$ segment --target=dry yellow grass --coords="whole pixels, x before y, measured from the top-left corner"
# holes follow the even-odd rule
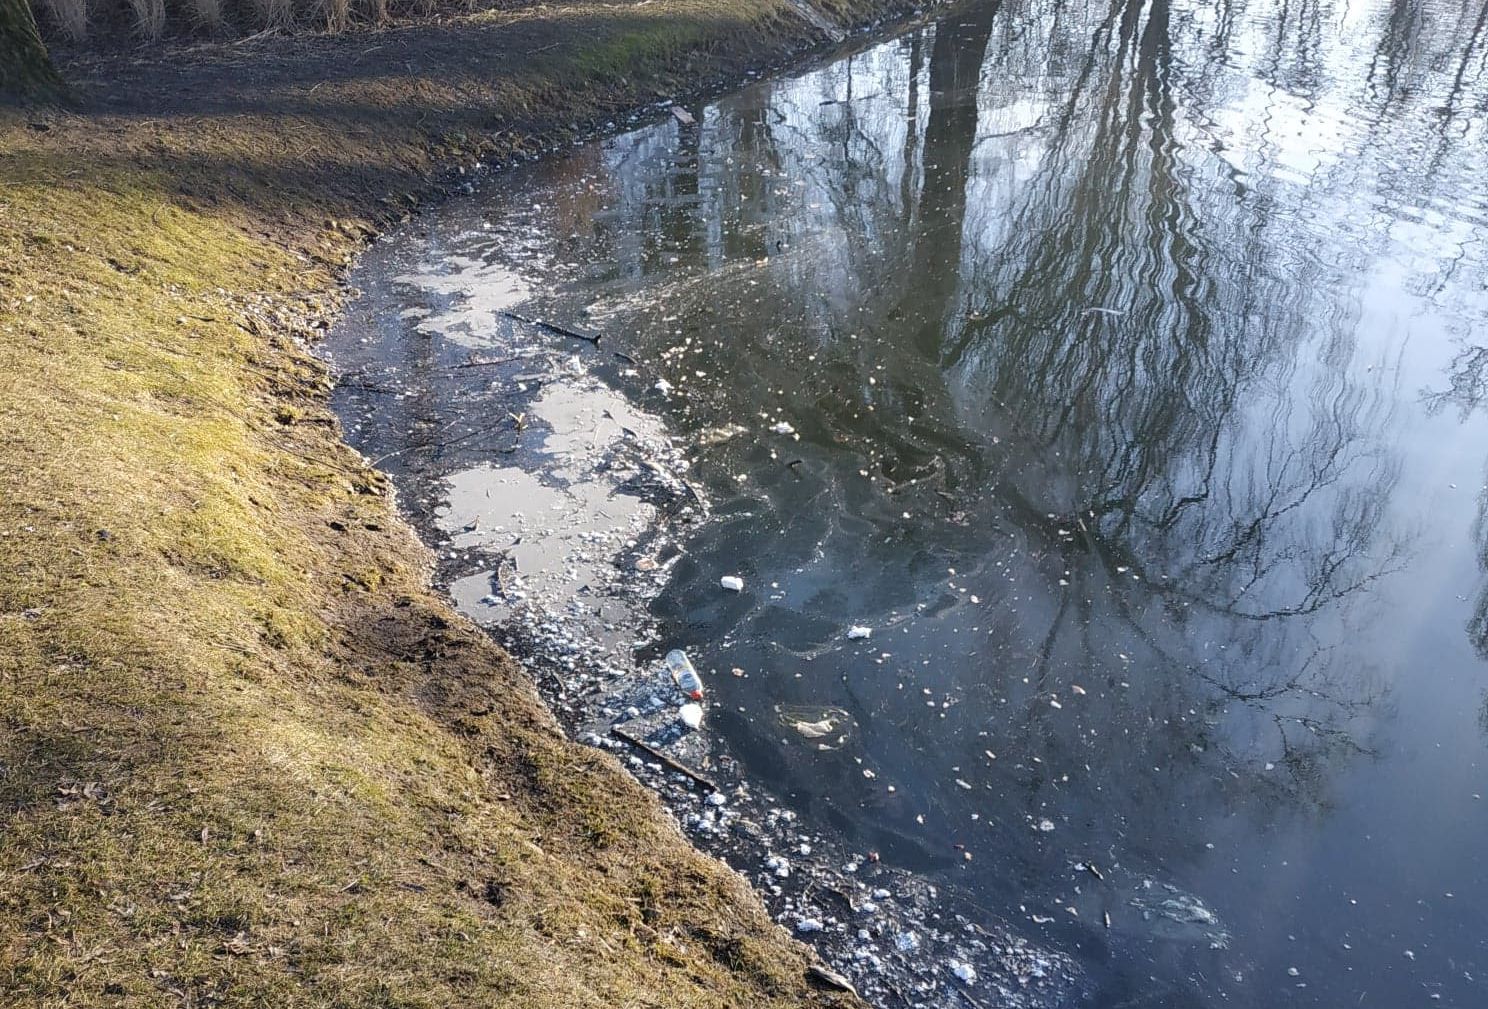
[[[48,27],[66,41],[78,42],[87,37],[89,22],[89,14],[86,0],[40,0],[35,9],[38,23]]]
[[[76,43],[92,37],[102,41],[123,20],[131,24],[135,39],[157,40],[169,31],[210,35],[243,34],[270,28],[341,31],[357,23],[377,25],[390,16],[416,16],[430,13],[438,4],[458,15],[476,7],[476,2],[423,0],[230,0],[226,3],[216,0],[33,0],[42,30],[64,41]],[[494,4],[506,8],[512,4]]]
[[[383,480],[341,443],[326,404],[327,375],[294,339],[331,309],[334,273],[358,240],[398,205],[396,187],[423,187],[433,150],[465,158],[668,86],[668,74],[696,77],[694,55],[776,53],[804,29],[774,0],[656,0],[632,13],[576,1],[509,23],[482,19],[403,37],[395,61],[331,81],[306,105],[303,68],[336,66],[334,39],[242,59],[96,69],[83,94],[138,88],[136,107],[92,112],[0,118],[0,1005],[10,1006],[703,1006],[848,1004],[806,985],[807,952],[773,924],[739,878],[689,847],[646,793],[607,757],[564,741],[519,668],[426,589],[424,553],[393,512]],[[247,81],[265,102],[249,111],[234,105]],[[533,60],[544,31],[564,44]],[[428,56],[417,73],[403,62],[416,45]],[[490,123],[503,124],[499,139],[469,139]],[[294,87],[263,75],[274,65]]]

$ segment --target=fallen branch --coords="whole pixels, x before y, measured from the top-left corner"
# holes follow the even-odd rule
[[[621,728],[615,726],[610,729],[611,734],[652,756],[668,768],[683,775],[713,792],[719,791],[718,787],[710,780],[703,775]]]
[[[561,335],[598,345],[602,336],[595,334],[585,334],[548,321],[529,317],[510,311],[503,311],[502,314],[506,317],[529,325],[548,330]]]
[[[980,1001],[975,998],[965,989],[964,984],[958,980],[950,986],[953,990],[971,1006],[975,1009],[986,1009],[986,1006]]]

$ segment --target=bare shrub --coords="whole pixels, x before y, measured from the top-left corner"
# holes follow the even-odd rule
[[[163,33],[165,25],[165,11],[164,0],[130,0],[130,6],[135,16],[136,30],[141,37],[152,40],[158,39]]]
[[[325,27],[327,31],[336,32],[343,30],[348,26],[350,18],[350,6],[351,0],[321,0],[321,10],[324,16]]]
[[[42,0],[42,4],[48,18],[60,31],[65,37],[72,41],[80,41],[87,36],[88,14],[86,0]]]
[[[202,26],[215,33],[220,31],[224,24],[224,13],[222,7],[222,0],[188,0],[193,17]]]
[[[258,27],[263,28],[287,27],[293,24],[294,20],[293,0],[252,0],[253,13]]]

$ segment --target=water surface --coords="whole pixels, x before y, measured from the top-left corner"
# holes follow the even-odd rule
[[[696,448],[689,477],[713,513],[686,536],[652,609],[668,646],[683,645],[712,677],[711,730],[751,776],[847,845],[943,882],[1085,966],[1091,1007],[1488,1005],[1488,705],[1488,493],[1488,272],[1488,9],[1480,0],[1004,2],[986,3],[817,69],[663,121],[500,179],[488,196],[444,209],[411,238],[412,275],[389,271],[359,319],[372,351],[346,340],[338,356],[387,362],[423,379],[415,398],[352,390],[368,421],[353,437],[397,475],[513,465],[502,418],[469,413],[484,387],[458,364],[522,328],[504,309],[604,334],[599,347],[528,329],[526,338],[561,347]],[[841,710],[855,723],[850,745],[821,749],[777,711]],[[744,593],[720,591],[721,574],[743,577]],[[431,490],[413,508],[449,510]]]

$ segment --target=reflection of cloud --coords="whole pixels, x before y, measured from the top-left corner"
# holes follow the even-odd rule
[[[426,336],[441,336],[461,346],[484,347],[491,345],[494,332],[502,320],[502,312],[520,304],[530,296],[531,289],[520,276],[504,265],[472,258],[453,255],[432,264],[426,264],[416,272],[395,277],[395,281],[409,290],[410,295],[422,295],[426,304],[416,306],[418,314],[405,313],[405,317],[414,321],[415,331]]]

